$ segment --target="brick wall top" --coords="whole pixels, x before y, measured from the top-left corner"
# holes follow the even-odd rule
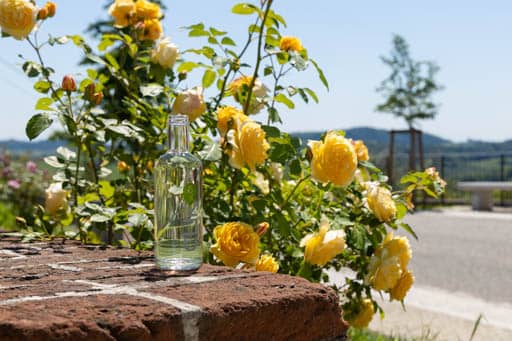
[[[0,340],[226,340],[342,340],[347,329],[340,319],[341,314],[336,294],[330,289],[318,284],[313,284],[301,278],[205,265],[196,273],[185,276],[174,276],[156,269],[153,264],[152,253],[146,252],[140,253],[132,250],[79,245],[75,241],[23,244],[0,236]]]

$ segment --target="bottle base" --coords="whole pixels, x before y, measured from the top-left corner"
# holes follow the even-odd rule
[[[188,272],[198,270],[203,263],[191,260],[176,258],[169,258],[167,259],[156,259],[156,265],[158,269],[165,270],[179,271]]]

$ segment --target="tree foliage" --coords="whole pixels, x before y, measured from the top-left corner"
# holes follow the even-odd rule
[[[434,102],[432,98],[435,93],[442,90],[442,86],[434,79],[439,71],[437,64],[431,61],[415,61],[410,55],[409,46],[403,37],[395,34],[392,41],[392,49],[390,55],[381,57],[382,62],[391,69],[391,73],[380,85],[376,90],[382,94],[385,101],[376,107],[377,112],[390,113],[405,120],[409,128],[413,128],[416,124],[418,120],[433,119],[438,114],[439,105]]]

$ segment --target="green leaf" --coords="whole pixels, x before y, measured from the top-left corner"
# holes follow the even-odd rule
[[[227,34],[227,32],[223,31],[221,31],[213,27],[210,27],[210,32],[215,36],[222,36]]]
[[[418,236],[417,235],[413,230],[410,225],[409,225],[405,223],[400,223],[400,226],[409,233],[417,240],[419,240]]]
[[[245,3],[240,3],[233,6],[232,11],[232,13],[242,15],[249,15],[259,11],[259,9],[255,6],[251,4]]]
[[[100,51],[104,51],[109,47],[114,44],[114,41],[113,41],[109,39],[105,39],[104,37],[98,46],[98,50]]]
[[[208,36],[210,35],[209,32],[203,29],[194,29],[189,32],[189,37],[193,37]]]
[[[211,86],[214,82],[216,78],[216,73],[213,71],[209,69],[207,69],[204,74],[202,80],[202,84],[205,89]]]
[[[317,103],[319,103],[319,100],[315,92],[312,90],[308,88],[305,88],[302,90],[306,91],[307,94]]]
[[[236,44],[232,39],[228,37],[224,37],[221,41],[221,44],[231,46],[236,46]]]
[[[68,161],[76,159],[76,153],[65,147],[61,146],[57,148],[56,152],[62,156],[66,161]]]
[[[290,100],[287,96],[281,93],[274,97],[275,102],[279,102],[286,105],[289,109],[294,109],[295,107],[295,106],[294,102]]]
[[[34,62],[30,62],[29,60],[29,62],[25,62],[22,67],[23,70],[26,75],[31,78],[39,76],[42,71],[42,66]]]
[[[66,114],[59,114],[59,117],[60,119],[64,124],[67,128],[69,133],[72,135],[76,133],[77,129],[76,123],[72,117]]]
[[[46,98],[40,98],[36,104],[35,109],[38,110],[49,110],[54,111],[54,109],[50,107],[52,106],[50,105],[54,103],[54,100],[50,98],[44,97]]]
[[[141,94],[145,97],[155,97],[159,95],[164,91],[164,87],[161,85],[156,83],[152,83],[150,84],[144,85],[140,87]]]
[[[192,205],[195,201],[197,196],[197,189],[196,185],[192,183],[187,183],[189,184],[186,184],[183,190],[183,197],[185,201],[188,205]]]
[[[302,170],[300,161],[297,159],[295,159],[291,161],[289,166],[290,172],[293,175],[299,176],[301,174]]]
[[[49,127],[50,127],[53,121],[46,112],[41,114],[37,114],[31,117],[26,126],[26,134],[29,139],[32,140],[38,136]]]
[[[116,71],[119,70],[120,67],[117,61],[114,56],[113,57],[110,53],[106,53],[105,56],[105,57],[109,63]]]
[[[111,218],[107,216],[100,214],[95,214],[91,216],[90,221],[93,222],[101,223],[109,221]]]
[[[327,80],[322,70],[314,60],[310,59],[311,62],[314,66],[318,73],[320,79],[323,84],[326,88],[328,91],[329,89],[329,85]]]
[[[189,72],[196,68],[200,66],[198,63],[192,62],[188,61],[190,62],[185,62],[181,63],[177,69],[178,72]]]
[[[263,125],[262,128],[265,131],[266,135],[267,138],[272,137],[277,138],[275,137],[280,137],[281,134],[279,128],[272,126],[267,125]]]
[[[44,162],[48,165],[55,168],[64,168],[65,166],[65,164],[61,163],[56,156],[49,156],[44,158]]]
[[[86,58],[98,64],[106,66],[107,64],[103,59],[95,55],[92,54],[88,54],[87,53]]]
[[[34,84],[34,89],[40,93],[47,93],[49,90],[51,86],[50,82],[44,80],[40,80]]]

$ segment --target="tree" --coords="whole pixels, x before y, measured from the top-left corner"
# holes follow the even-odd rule
[[[385,98],[385,102],[376,107],[377,112],[390,113],[405,120],[410,129],[414,128],[416,121],[423,119],[432,119],[437,115],[438,111],[439,105],[432,101],[433,94],[443,89],[434,79],[439,70],[437,64],[431,61],[416,61],[411,58],[408,45],[404,38],[398,35],[394,35],[392,44],[393,48],[389,57],[380,56],[383,63],[391,68],[391,73],[389,77],[385,79],[377,89]]]

